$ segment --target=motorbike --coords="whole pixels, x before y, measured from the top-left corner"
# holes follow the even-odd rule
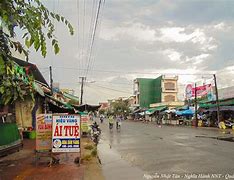
[[[102,117],[100,117],[100,122],[103,123],[104,118]]]
[[[112,130],[113,128],[113,123],[109,123],[109,129]]]
[[[98,125],[92,125],[91,128],[92,126],[91,137],[93,141],[96,145],[99,143],[101,132],[101,130]]]
[[[230,120],[225,120],[224,122],[226,127],[231,128],[232,128],[233,125],[234,127],[234,123]]]
[[[116,125],[116,129],[120,129],[121,127],[121,122],[117,122]]]

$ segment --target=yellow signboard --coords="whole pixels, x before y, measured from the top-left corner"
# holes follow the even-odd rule
[[[46,151],[51,150],[52,146],[52,114],[38,114],[36,120],[36,151]]]

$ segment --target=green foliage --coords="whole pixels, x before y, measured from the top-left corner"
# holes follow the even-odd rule
[[[97,148],[96,148],[92,150],[91,155],[94,157],[98,156],[97,155]]]
[[[92,150],[94,148],[93,145],[89,145],[91,144],[87,145],[84,147],[86,150]]]
[[[116,101],[111,103],[112,111],[114,114],[118,115],[123,114],[121,115],[125,114],[125,115],[129,113],[129,108],[128,101],[118,100]]]
[[[1,104],[5,105],[13,102],[19,99],[24,100],[24,97],[27,96],[31,96],[31,97],[34,102],[34,93],[33,84],[34,80],[33,77],[29,76],[28,75],[28,79],[27,83],[20,79],[14,74],[7,74],[6,71],[6,66],[12,67],[15,64],[9,59],[4,61],[4,58],[7,58],[0,55],[0,76],[1,80],[0,85],[0,104]]]
[[[38,0],[0,0],[0,19],[2,20],[2,24],[7,30],[8,34],[6,34],[6,38],[9,45],[17,51],[23,53],[27,56],[28,55],[28,51],[24,49],[21,43],[13,41],[12,38],[15,37],[15,31],[14,27],[16,26],[24,32],[23,37],[25,46],[29,49],[32,45],[37,52],[40,49],[42,57],[46,57],[47,51],[46,39],[52,40],[52,46],[56,55],[60,50],[58,43],[54,34],[55,30],[53,22],[54,19],[65,24],[72,36],[74,32],[72,25],[62,16],[58,14],[51,12]]]
[[[103,109],[100,109],[99,112],[99,114],[105,114],[107,112]]]
[[[20,53],[23,53],[27,58],[28,54],[28,50],[31,46],[37,51],[39,51],[43,57],[46,57],[47,51],[47,46],[46,41],[50,40],[55,54],[59,53],[60,50],[58,42],[55,36],[55,30],[53,20],[64,23],[67,28],[72,36],[74,32],[72,25],[63,17],[58,14],[51,12],[38,0],[1,0],[0,3],[0,70],[0,104],[7,104],[13,102],[18,99],[22,99],[26,96],[31,96],[34,101],[34,94],[33,85],[34,79],[28,76],[29,82],[25,82],[19,79],[15,75],[7,74],[6,71],[6,65],[12,65],[10,48],[12,48]],[[16,34],[15,27],[21,30],[23,34],[22,38],[24,39],[24,46],[20,42],[13,40]]]

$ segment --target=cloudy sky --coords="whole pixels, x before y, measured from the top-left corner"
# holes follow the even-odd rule
[[[75,89],[77,94],[79,94],[80,89],[79,76],[87,76],[87,83],[85,84],[84,101],[93,104],[120,96],[129,96],[133,91],[133,79],[137,77],[148,77],[155,78],[161,74],[179,74],[181,92],[184,92],[183,85],[193,82],[213,82],[212,76],[207,74],[217,73],[218,87],[232,86],[234,83],[234,33],[234,1],[226,0],[138,0],[106,0],[105,5],[101,8],[97,32],[92,55],[89,61],[88,52],[91,36],[90,26],[93,22],[98,0],[76,0],[51,0],[42,2],[52,11],[56,12],[65,16],[73,25],[75,32],[75,36],[70,36],[65,26],[61,24],[56,24],[56,35],[60,43],[61,50],[60,54],[55,56],[51,50],[49,50],[47,57],[43,58],[32,50],[30,56],[30,61],[37,64],[48,81],[49,73],[48,67],[52,64],[54,81],[60,83],[60,88],[68,88]]]

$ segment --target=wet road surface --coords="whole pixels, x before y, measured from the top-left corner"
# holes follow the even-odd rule
[[[146,124],[139,122],[131,122],[127,121],[122,123],[121,131],[118,131],[114,128],[112,132],[108,129],[108,123],[101,124],[102,131],[102,139],[99,146],[100,153],[105,154],[109,164],[105,164],[104,169],[104,175],[109,171],[113,169],[111,165],[111,157],[118,156],[121,161],[119,165],[124,162],[128,164],[124,167],[131,169],[130,175],[136,173],[139,169],[140,173],[138,175],[140,179],[148,179],[143,177],[142,174],[154,175],[155,173],[162,174],[179,174],[183,175],[188,174],[216,174],[221,173],[223,178],[225,179],[225,175],[229,174],[230,176],[234,174],[234,142],[220,140],[223,139],[233,137],[232,133],[227,134],[222,131],[215,129],[211,129],[183,127],[164,126],[160,128],[152,124]],[[117,168],[118,163],[114,157],[113,162]],[[136,169],[132,171],[131,166]],[[107,151],[111,151],[108,156]]]

